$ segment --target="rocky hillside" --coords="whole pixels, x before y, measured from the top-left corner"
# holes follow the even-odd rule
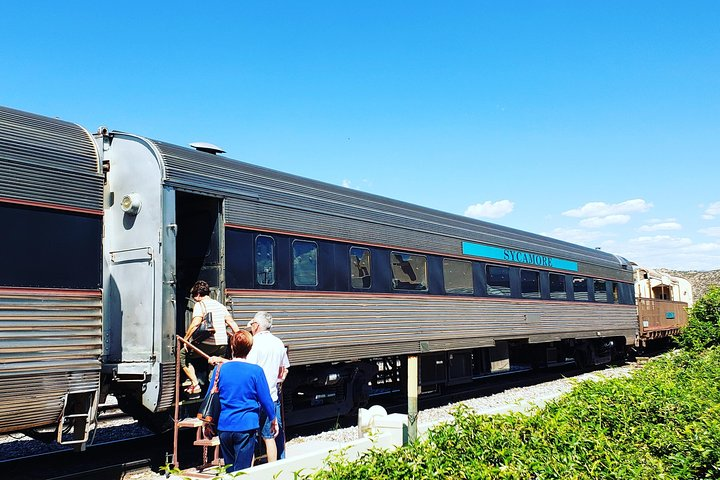
[[[691,284],[693,291],[693,298],[697,300],[703,296],[711,285],[720,286],[720,270],[700,271],[680,271],[665,269],[657,269],[661,272],[687,279]]]

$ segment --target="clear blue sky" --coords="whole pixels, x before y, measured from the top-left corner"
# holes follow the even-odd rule
[[[450,2],[335,1],[5,2],[0,9],[0,105],[77,122],[92,131],[101,125],[183,145],[202,140],[222,146],[232,158],[453,213],[463,214],[617,253],[644,266],[703,270],[720,269],[720,1],[552,0]]]

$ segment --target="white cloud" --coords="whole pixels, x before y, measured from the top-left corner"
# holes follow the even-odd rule
[[[611,234],[604,230],[597,230],[578,228],[557,228],[551,231],[540,234],[591,248],[598,248],[603,251],[621,256],[631,261],[648,268],[668,268],[680,270],[695,270],[706,271],[720,268],[720,242],[695,243],[693,239],[688,237],[663,234],[639,236],[631,239],[620,237],[617,233]],[[713,228],[704,233],[720,236],[720,227]],[[657,223],[671,223],[657,219]]]
[[[589,228],[596,228],[605,226],[613,224],[625,224],[632,218],[628,215],[609,215],[602,217],[592,217],[581,220],[580,223],[581,226]]]
[[[702,216],[703,220],[704,219],[710,220],[713,219],[718,215],[720,215],[720,202],[714,202],[709,205],[704,212]]]
[[[711,228],[700,229],[699,232],[708,236],[719,236],[720,238],[720,227],[709,227]]]
[[[698,244],[694,245],[694,249],[700,252],[706,253],[711,252],[720,253],[720,244],[718,243],[700,243],[702,244]]]
[[[565,216],[580,218],[599,217],[605,217],[613,215],[633,213],[641,213],[647,211],[653,207],[653,203],[649,203],[642,199],[634,199],[616,204],[609,204],[602,202],[590,202],[577,209],[574,209],[561,213]]]
[[[691,239],[686,237],[673,237],[666,235],[658,235],[654,236],[643,236],[632,239],[628,242],[631,244],[646,246],[655,246],[660,245],[664,247],[673,248],[685,247],[693,243]]]
[[[357,185],[352,181],[348,179],[343,179],[341,183],[342,187],[358,190],[364,190],[366,191],[372,189],[372,182],[366,179],[362,179],[360,182],[360,186]]]
[[[682,225],[674,221],[669,221],[665,222],[659,222],[641,226],[638,230],[642,232],[670,231],[678,230],[682,230]]]
[[[502,201],[492,202],[488,201],[472,205],[467,208],[464,213],[465,216],[478,219],[483,218],[500,218],[512,212],[514,207],[514,203],[508,200],[500,200]]]
[[[623,246],[619,246],[613,252],[625,257],[643,266],[651,268],[668,268],[682,270],[699,270],[703,271],[717,269],[720,265],[720,243],[694,243],[691,238],[683,237],[675,237],[668,235],[657,235],[655,236],[643,236],[631,239]]]

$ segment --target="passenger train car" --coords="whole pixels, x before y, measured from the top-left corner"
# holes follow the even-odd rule
[[[238,323],[244,325],[256,310],[269,310],[275,318],[273,332],[287,343],[292,368],[283,390],[288,425],[349,414],[375,394],[403,388],[407,355],[420,356],[419,389],[428,393],[526,365],[542,367],[574,358],[580,364],[608,363],[636,341],[637,325],[632,266],[625,259],[594,249],[295,176],[228,158],[204,144],[198,150],[104,128],[92,133],[73,123],[0,107],[0,210],[4,230],[0,240],[0,433],[52,426],[74,430],[70,439],[59,434],[60,442],[84,445],[99,402],[112,392],[125,410],[140,416],[162,415],[174,405],[176,335],[185,333],[191,284],[202,278],[217,288],[212,295],[226,303]]]

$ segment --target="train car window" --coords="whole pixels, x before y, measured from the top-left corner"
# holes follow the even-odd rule
[[[464,294],[471,295],[474,293],[472,272],[472,263],[467,261],[454,260],[448,259],[443,259],[443,271],[445,292],[453,294]]]
[[[259,285],[275,285],[275,240],[271,237],[263,235],[257,235],[255,243],[255,257],[256,283]]]
[[[96,289],[102,286],[102,216],[50,210],[34,207],[4,204],[0,203],[0,219],[2,219],[3,233],[0,237],[0,285],[17,287],[22,286],[52,288],[79,288]]]
[[[490,265],[486,265],[486,271],[487,293],[488,295],[501,296],[511,296],[510,277],[510,271],[509,267]]]
[[[538,271],[520,269],[521,289],[521,296],[525,298],[540,298],[540,275]]]
[[[613,301],[612,303],[618,304],[619,302],[619,287],[618,282],[612,282],[612,289]]]
[[[393,277],[392,282],[393,289],[398,290],[404,290],[427,291],[428,287],[427,282],[427,260],[425,256],[405,253],[391,252],[390,258],[391,260],[391,268]]]
[[[371,273],[370,250],[366,248],[355,247],[351,247],[349,252],[350,262],[351,284],[352,288],[367,289],[371,287]]]
[[[594,279],[594,292],[596,302],[607,303],[608,301],[607,289],[605,280]]]
[[[549,274],[550,292],[550,299],[560,299],[564,300],[568,298],[567,292],[566,281],[565,275],[551,273]]]
[[[573,277],[573,285],[574,299],[580,301],[589,301],[588,287],[588,283],[586,278],[580,277]]]
[[[318,283],[317,278],[318,245],[314,242],[298,240],[292,241],[293,273],[293,284],[296,286],[317,286]]]

